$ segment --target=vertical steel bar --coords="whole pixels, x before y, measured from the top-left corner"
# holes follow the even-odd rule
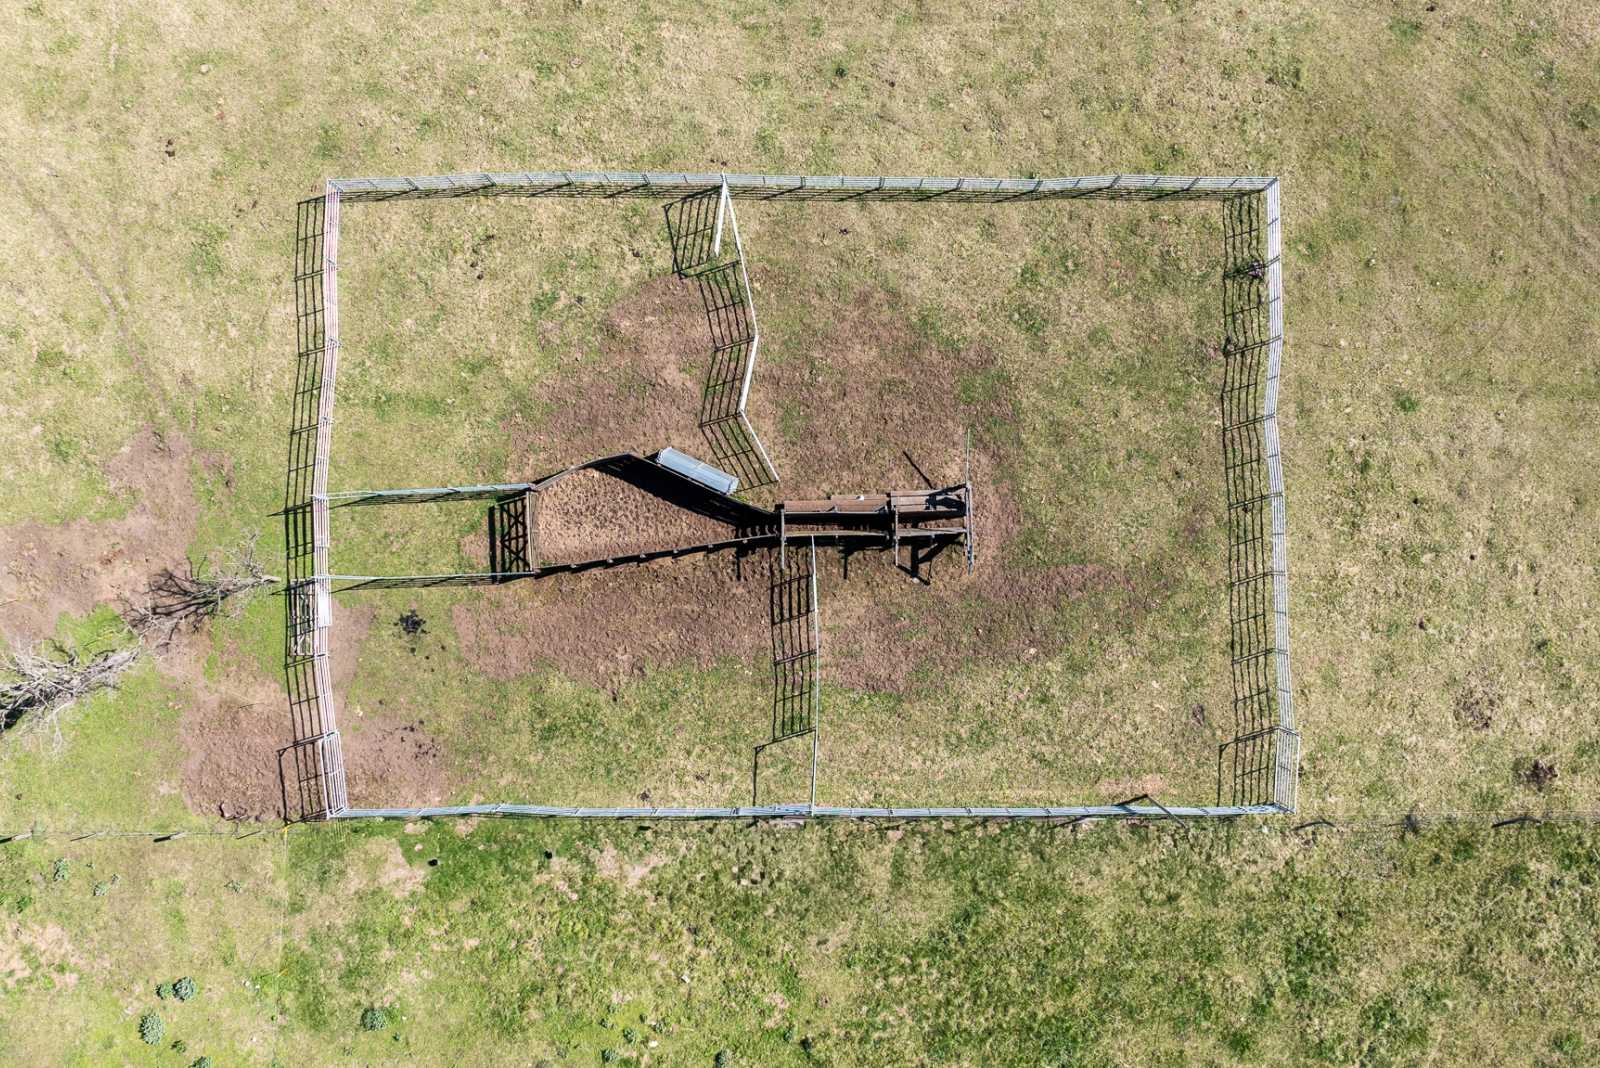
[[[712,243],[712,258],[720,256],[725,215],[730,209],[731,202],[727,184],[725,179],[721,185]]]
[[[1271,557],[1275,663],[1279,727],[1290,734],[1295,731],[1290,660],[1285,490],[1282,473],[1281,446],[1277,416],[1284,335],[1282,271],[1281,183],[1273,181],[1262,194],[1266,218],[1265,276],[1268,317],[1265,417],[1266,459],[1271,497]],[[1294,811],[1297,799],[1298,745],[1281,736],[1277,751],[1274,801],[1288,811]]]
[[[313,689],[320,730],[328,737],[318,747],[322,765],[321,788],[324,814],[335,814],[344,807],[342,750],[334,713],[330,664],[331,606],[329,571],[330,530],[326,494],[335,390],[340,342],[337,266],[340,225],[340,194],[329,182],[325,195],[323,270],[324,317],[323,364],[319,390],[317,440],[312,477],[313,603]]]
[[[809,810],[814,813],[816,805],[816,789],[819,745],[821,701],[820,690],[821,658],[820,633],[820,605],[818,594],[815,537],[810,538],[811,571],[810,580],[811,617],[813,648],[812,681],[812,742]]]

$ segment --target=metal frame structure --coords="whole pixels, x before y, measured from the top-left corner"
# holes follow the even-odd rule
[[[746,412],[760,341],[759,326],[737,221],[726,182],[721,187],[667,203],[663,209],[672,250],[674,271],[681,278],[695,279],[701,296],[710,335],[711,349],[698,424],[718,464],[736,474],[747,490],[777,483],[779,477]],[[725,261],[720,258],[725,230],[732,233],[735,258]]]
[[[729,551],[741,554],[777,548],[781,565],[788,537],[841,548],[846,554],[871,549],[893,551],[897,567],[926,584],[931,562],[952,545],[965,543],[969,570],[972,557],[972,519],[968,505],[972,489],[970,482],[947,487],[779,502],[774,510],[758,506],[716,489],[652,459],[629,452],[583,462],[531,483],[488,486],[351,491],[328,495],[335,507],[386,505],[488,499],[493,502],[487,513],[490,571],[391,575],[330,574],[331,593],[376,589],[493,585]],[[601,474],[726,527],[723,538],[586,559],[545,562],[539,558],[535,533],[541,494],[583,470]],[[908,546],[909,564],[901,565],[900,543]]]
[[[821,636],[815,537],[808,538],[807,552],[795,554],[801,566],[790,568],[785,535],[780,534],[779,552],[770,554],[769,611],[772,640],[773,690],[772,729],[769,740],[753,747],[752,770],[752,807],[759,803],[760,756],[767,748],[792,739],[810,737],[809,794],[808,811],[815,810],[821,710]]]
[[[299,205],[295,273],[298,339],[284,517],[287,559],[285,664],[295,742],[280,752],[287,817],[301,819],[489,815],[616,819],[917,818],[962,819],[1221,818],[1294,812],[1300,740],[1295,727],[1289,658],[1286,516],[1277,411],[1283,343],[1281,187],[1277,177],[1121,175],[1028,179],[823,176],[560,171],[329,180],[322,195]],[[737,354],[741,417],[759,340],[732,200],[779,201],[1018,204],[1079,199],[1132,201],[1195,200],[1220,202],[1224,221],[1222,441],[1228,507],[1230,640],[1236,736],[1218,750],[1218,804],[1170,807],[1146,796],[1115,805],[883,807],[816,806],[816,718],[813,710],[813,791],[809,804],[689,808],[633,807],[600,808],[511,804],[359,809],[349,806],[328,661],[333,581],[328,562],[330,506],[417,500],[504,499],[532,488],[527,485],[329,493],[328,471],[339,344],[337,271],[340,203],[485,196],[665,200],[676,271],[689,274],[718,257],[725,220],[732,225],[740,285],[731,289],[738,301],[706,300],[714,347],[721,344],[713,314],[749,315]],[[692,207],[716,202],[714,222],[675,225]],[[461,576],[413,576],[435,585],[458,584]]]

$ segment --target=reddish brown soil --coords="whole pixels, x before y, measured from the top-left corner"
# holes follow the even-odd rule
[[[465,657],[481,670],[499,678],[510,678],[552,663],[578,678],[608,685],[650,667],[689,663],[707,667],[717,656],[750,656],[767,642],[765,563],[754,559],[744,560],[745,582],[736,578],[732,556],[690,558],[486,588],[482,600],[457,606],[452,613]]]
[[[234,820],[277,819],[284,813],[277,752],[294,739],[281,676],[263,672],[231,648],[221,651],[227,668],[219,682],[207,680],[202,669],[208,646],[200,639],[186,637],[169,648],[159,660],[162,669],[191,695],[181,720],[180,736],[187,753],[183,773],[183,795],[192,809],[200,814]],[[445,797],[446,783],[440,751],[419,722],[386,716],[382,710],[354,709],[343,696],[356,670],[358,651],[377,618],[373,606],[344,601],[337,606],[332,678],[348,779],[354,803],[436,804]]]
[[[190,808],[198,814],[232,820],[276,819],[283,813],[276,751],[293,740],[282,678],[270,676],[230,649],[222,654],[229,668],[215,684],[205,677],[203,666],[211,644],[202,637],[184,636],[169,646],[157,660],[162,672],[181,685],[187,696],[178,732],[186,753],[182,781],[183,795]]]
[[[135,497],[126,517],[107,521],[73,520],[55,527],[31,522],[0,529],[0,634],[16,643],[30,643],[54,633],[57,618],[63,613],[84,614],[97,605],[133,595],[162,567],[180,567],[195,529],[196,505],[192,488],[191,466],[197,459],[212,465],[222,461],[198,456],[181,436],[163,436],[148,428],[136,435],[105,467],[112,492]]]
[[[233,820],[277,819],[283,814],[277,750],[294,740],[282,674],[264,672],[251,660],[229,647],[220,651],[226,668],[216,682],[207,678],[202,667],[211,646],[201,637],[184,635],[163,651],[157,661],[162,672],[179,684],[188,695],[179,729],[186,756],[183,771],[183,794],[188,805],[199,814]],[[369,607],[339,605],[344,637],[350,643],[351,655],[333,658],[333,685],[337,697],[354,675],[355,651],[374,620]]]
[[[608,475],[586,470],[567,475],[537,495],[537,543],[539,560],[547,563],[578,562],[647,551],[713,542],[731,536],[727,526],[686,511]]]
[[[99,604],[135,597],[161,567],[181,568],[196,525],[191,465],[198,463],[230,486],[232,463],[228,458],[196,453],[182,437],[163,437],[148,429],[140,433],[105,468],[113,491],[134,494],[134,503],[123,519],[99,522],[76,520],[55,527],[28,523],[0,530],[0,635],[27,644],[52,633],[60,613],[83,614]],[[277,819],[283,810],[277,752],[293,738],[282,675],[265,671],[232,648],[219,650],[226,668],[215,682],[207,678],[203,666],[212,646],[205,636],[181,634],[155,658],[160,670],[186,695],[178,734],[186,752],[182,775],[184,801],[198,814],[232,820]],[[340,695],[353,676],[359,647],[375,618],[371,607],[341,602],[337,613],[342,644],[333,660],[333,681],[341,723],[347,732],[347,769],[352,779],[396,799],[423,804],[443,797],[444,778],[436,747],[415,724],[358,719],[351,731]]]
[[[1119,611],[1133,587],[1129,575],[1101,565],[1016,568],[1009,548],[1020,527],[1019,510],[1002,474],[1013,460],[1004,441],[988,432],[1011,421],[1012,399],[992,353],[971,349],[955,352],[929,343],[910,330],[910,315],[881,293],[817,315],[831,324],[811,346],[759,364],[752,393],[752,420],[772,451],[786,498],[914,487],[922,483],[906,454],[937,484],[961,480],[964,431],[973,427],[979,564],[969,578],[955,549],[936,562],[932,587],[912,581],[880,554],[862,553],[850,561],[848,581],[836,551],[818,553],[829,678],[865,689],[905,690],[920,672],[939,674],[968,663],[1048,654],[1059,641],[1052,617],[1060,603],[1094,598]],[[508,678],[550,663],[577,677],[605,685],[650,666],[709,663],[717,657],[761,658],[768,653],[767,563],[762,555],[744,560],[741,577],[732,557],[671,561],[498,587],[453,613],[465,655],[485,672]],[[605,355],[584,380],[538,398],[549,418],[507,427],[526,475],[630,448],[644,453],[669,443],[703,456],[695,422],[701,384],[683,369],[704,364],[707,336],[695,290],[671,279],[649,283],[612,310]],[[579,508],[569,542],[620,545],[637,535],[626,520],[607,533],[591,512]],[[987,389],[968,391],[982,399],[961,402],[962,385],[987,372]],[[562,541],[557,516],[539,523],[548,545]],[[793,443],[778,432],[779,425],[800,428]]]
[[[368,715],[351,724],[341,721],[347,778],[352,804],[358,807],[390,805],[417,806],[435,805],[444,802],[447,790],[447,779],[439,746],[428,734],[423,723],[416,720],[375,720]]]
[[[511,478],[541,477],[577,463],[625,451],[648,453],[671,444],[699,457],[706,452],[698,427],[701,381],[690,369],[704,366],[708,358],[708,333],[695,284],[670,276],[647,283],[612,309],[606,322],[604,352],[578,387],[564,377],[563,388],[538,395],[539,406],[505,427],[513,442]]]

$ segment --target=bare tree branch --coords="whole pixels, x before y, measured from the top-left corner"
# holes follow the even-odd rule
[[[38,651],[15,650],[0,661],[0,677],[11,676],[9,681],[0,682],[0,734],[18,736],[48,732],[57,748],[62,745],[61,714],[80,699],[100,689],[115,687],[121,676],[138,658],[142,650],[136,646],[101,653],[84,660],[76,651],[51,641],[46,648],[55,652],[54,656]]]
[[[197,631],[210,619],[220,614],[225,603],[234,598],[231,608],[236,611],[243,607],[253,592],[278,582],[278,578],[266,574],[255,558],[255,537],[251,536],[217,565],[189,561],[184,574],[166,567],[152,577],[142,601],[129,607],[124,615],[130,626],[142,638],[153,641],[158,649],[167,645],[178,630]]]

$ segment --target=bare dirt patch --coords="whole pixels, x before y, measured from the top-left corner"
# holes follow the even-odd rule
[[[178,730],[185,752],[182,779],[183,798],[192,810],[204,816],[232,820],[264,820],[280,818],[283,808],[277,760],[278,749],[294,740],[282,681],[269,676],[229,649],[224,654],[231,667],[216,683],[207,678],[203,667],[209,645],[202,637],[184,637],[174,642],[157,662],[162,672],[179,683],[188,695]]]
[[[1503,695],[1493,679],[1475,678],[1468,681],[1458,692],[1454,706],[1455,720],[1461,728],[1476,731],[1489,730],[1499,716],[1503,703]]]
[[[511,478],[541,477],[577,463],[625,451],[648,453],[670,444],[698,456],[705,452],[698,426],[701,382],[691,368],[703,367],[708,357],[707,327],[696,285],[670,276],[645,283],[612,309],[605,324],[601,357],[575,385],[569,378],[537,395],[537,408],[504,427],[513,442]]]
[[[5,944],[0,944],[0,988],[13,988],[32,973],[22,953],[18,927],[13,929],[12,935]]]
[[[187,636],[177,640],[156,660],[162,672],[180,684],[189,696],[178,728],[185,753],[181,790],[190,809],[203,816],[233,820],[273,820],[283,817],[283,794],[278,761],[278,750],[295,740],[283,682],[279,674],[265,672],[233,648],[221,650],[227,669],[215,681],[207,677],[203,667],[211,644],[202,637]],[[355,673],[357,649],[373,622],[375,612],[370,606],[340,604],[339,614],[344,647],[331,663],[336,701]],[[392,743],[374,756],[398,767]]]
[[[378,610],[376,606],[347,599],[338,603],[335,613],[336,624],[338,628],[338,640],[330,657],[331,679],[336,699],[355,676],[361,647],[376,620]]]
[[[352,804],[394,803],[396,799],[404,799],[406,804],[424,806],[442,804],[447,790],[447,778],[439,745],[427,732],[425,721],[416,719],[372,721],[367,717],[356,719],[353,726],[348,717],[340,721],[344,739],[344,757]]]
[[[959,482],[966,430],[974,430],[978,566],[970,578],[956,550],[935,563],[932,586],[924,586],[893,567],[884,554],[863,553],[845,565],[834,551],[818,554],[825,620],[832,633],[848,637],[829,646],[829,678],[862,689],[905,691],[920,674],[931,677],[974,661],[1001,661],[1051,653],[1062,640],[1053,617],[1064,602],[1137,603],[1132,575],[1116,567],[1092,563],[1043,568],[1019,562],[1013,547],[1023,521],[1006,474],[1017,460],[1005,429],[1015,419],[1012,386],[992,352],[937,343],[913,330],[911,314],[887,294],[872,293],[816,316],[829,324],[817,337],[757,366],[751,416],[775,456],[785,497],[805,497]],[[481,601],[453,610],[464,654],[480,670],[505,679],[551,664],[575,677],[606,686],[651,667],[765,655],[770,641],[766,605],[768,566],[764,555],[668,561],[488,588]],[[602,359],[580,377],[547,387],[534,414],[505,428],[513,441],[514,478],[629,449],[646,453],[667,444],[704,455],[696,423],[702,384],[688,369],[704,366],[709,341],[696,290],[672,278],[644,284],[611,310]],[[549,550],[588,555],[587,546],[630,547],[677,532],[652,515],[653,530],[640,532],[645,513],[621,509],[623,520],[607,530],[599,506],[583,504],[540,519],[540,535]],[[704,531],[684,531],[684,544],[712,540]]]
[[[427,868],[414,866],[407,861],[399,844],[390,839],[379,839],[368,842],[351,857],[343,889],[347,895],[371,888],[385,889],[398,898],[405,898],[420,890],[427,877]]]
[[[135,497],[125,518],[103,521],[75,520],[55,526],[27,523],[0,529],[0,632],[15,642],[29,643],[54,633],[57,618],[63,613],[84,614],[100,603],[112,602],[143,589],[149,577],[164,567],[180,568],[194,533],[197,513],[191,478],[192,464],[209,460],[195,453],[181,435],[163,435],[146,427],[105,465],[112,492]]]
[[[56,984],[70,987],[78,982],[79,972],[65,969],[82,969],[86,963],[77,952],[68,933],[58,925],[49,924],[39,927],[18,923],[10,927],[7,940],[0,942],[0,988],[15,987],[34,973],[27,960],[30,954],[43,972],[53,972]]]
[[[656,853],[651,853],[636,861],[627,858],[608,842],[594,858],[596,870],[602,877],[620,882],[628,889],[636,889],[655,869],[668,863],[670,858]]]
[[[1543,792],[1552,787],[1559,777],[1559,769],[1554,761],[1541,758],[1519,758],[1514,764],[1513,773],[1517,782],[1522,785]]]
[[[514,678],[551,664],[585,681],[608,686],[651,668],[682,664],[708,667],[719,657],[752,655],[768,642],[765,565],[759,560],[736,561],[730,556],[668,561],[485,588],[481,599],[454,607],[453,618],[464,656],[478,669],[495,678]]]
[[[571,473],[537,495],[537,546],[541,563],[578,562],[681,546],[709,543],[732,536],[726,526],[675,506],[604,473],[588,470]]]

